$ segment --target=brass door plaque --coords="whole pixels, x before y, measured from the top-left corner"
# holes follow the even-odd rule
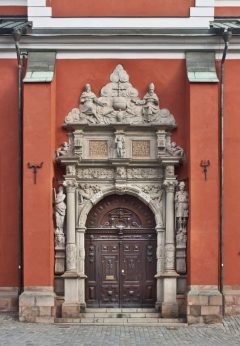
[[[115,280],[114,275],[106,275],[106,278],[105,279],[109,281],[110,280],[114,280],[114,278]]]

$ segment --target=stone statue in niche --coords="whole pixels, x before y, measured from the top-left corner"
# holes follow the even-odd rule
[[[54,191],[54,204],[55,224],[55,247],[64,247],[65,243],[65,238],[63,230],[64,226],[64,222],[66,213],[66,205],[65,200],[66,196],[64,193],[63,186],[60,186],[57,194],[55,188]]]
[[[186,247],[187,235],[187,224],[189,212],[189,200],[188,193],[185,189],[185,184],[183,181],[179,183],[179,188],[175,195],[175,207],[176,229],[176,238],[177,246],[180,247]]]
[[[184,155],[184,150],[174,142],[171,142],[166,148],[168,153],[169,153],[173,156],[178,157],[183,157]]]
[[[56,156],[57,158],[61,156],[67,156],[69,154],[70,150],[70,144],[66,142],[64,142],[56,151]]]
[[[117,65],[110,77],[110,82],[101,89],[101,93],[99,98],[92,92],[90,84],[86,84],[85,90],[80,97],[80,105],[79,109],[75,108],[71,111],[65,119],[65,123],[69,124],[73,123],[86,124],[114,124],[118,123],[129,124],[158,124],[175,126],[175,119],[168,109],[160,109],[159,104],[159,99],[155,92],[155,87],[153,83],[150,84],[148,91],[141,101],[138,97],[138,92],[129,81],[129,77],[122,65]]]
[[[123,135],[116,135],[115,141],[116,145],[116,149],[117,157],[119,158],[123,158],[125,155],[125,139]]]

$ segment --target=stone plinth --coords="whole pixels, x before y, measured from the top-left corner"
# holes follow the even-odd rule
[[[198,290],[194,289],[189,291],[187,299],[187,320],[189,324],[200,323],[217,323],[222,321],[222,296],[220,292],[216,289],[206,289]]]
[[[33,322],[52,323],[54,322],[55,314],[55,294],[52,288],[47,288],[37,287],[33,289],[27,289],[20,295],[19,300],[19,320],[22,322]]]

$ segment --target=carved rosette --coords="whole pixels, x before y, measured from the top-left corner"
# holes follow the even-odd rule
[[[74,244],[67,244],[66,247],[66,267],[67,271],[72,271],[76,270],[76,245]]]

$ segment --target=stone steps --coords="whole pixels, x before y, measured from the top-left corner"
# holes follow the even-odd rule
[[[174,327],[179,326],[185,325],[185,319],[166,319],[160,318],[160,314],[153,309],[135,308],[87,308],[84,312],[80,313],[79,318],[56,318],[54,323],[74,324],[103,325],[126,325],[130,326],[139,325],[155,325],[159,326],[161,325]]]

